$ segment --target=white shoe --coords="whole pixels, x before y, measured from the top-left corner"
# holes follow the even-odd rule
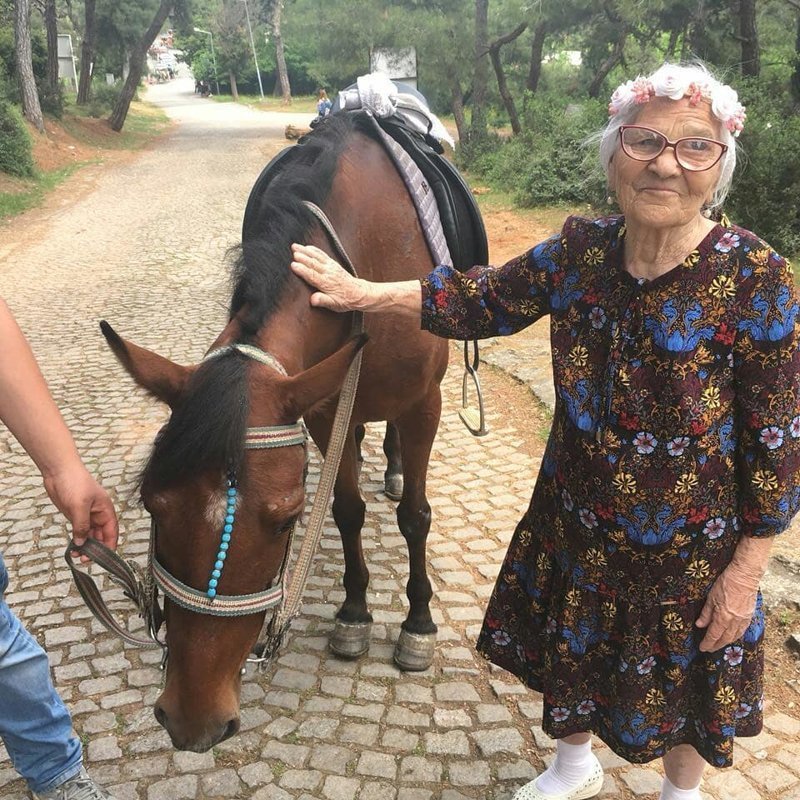
[[[584,780],[571,790],[555,794],[542,792],[536,788],[536,779],[524,785],[515,794],[511,800],[587,800],[596,796],[602,788],[604,777],[603,769],[596,757],[592,755],[594,764],[590,772]]]

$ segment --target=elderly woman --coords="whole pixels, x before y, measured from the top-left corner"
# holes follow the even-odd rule
[[[708,218],[726,196],[735,164],[735,139],[746,117],[734,91],[699,66],[664,65],[651,76],[621,85],[612,95],[609,121],[600,138],[600,157],[622,214],[594,220],[570,217],[560,233],[499,268],[476,267],[463,274],[441,266],[420,283],[372,284],[349,277],[319,249],[296,246],[293,270],[316,288],[311,304],[333,309],[393,310],[421,316],[422,325],[437,335],[464,339],[514,333],[549,313],[557,405],[550,437],[529,509],[516,529],[488,608],[478,648],[487,657],[544,695],[544,731],[558,740],[556,759],[542,775],[516,792],[515,800],[578,800],[599,794],[604,774],[590,747],[593,732],[630,763],[664,759],[663,800],[697,800],[705,761],[717,766],[731,765],[734,736],[753,736],[761,730],[764,615],[758,590],[773,536],[786,528],[800,501],[800,370],[798,308],[788,263],[751,232]]]

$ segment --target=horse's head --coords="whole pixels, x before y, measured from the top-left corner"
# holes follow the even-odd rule
[[[100,324],[111,349],[137,383],[172,409],[170,420],[160,433],[141,479],[141,499],[155,522],[154,558],[169,577],[207,597],[212,588],[218,599],[264,592],[278,581],[293,526],[304,506],[305,448],[296,438],[276,447],[245,449],[245,439],[251,429],[286,430],[311,408],[339,391],[351,361],[366,339],[358,337],[315,366],[289,377],[232,349],[196,367],[183,367],[120,338],[105,322]],[[240,671],[262,628],[265,612],[218,617],[167,598],[165,602],[168,654],[166,685],[154,708],[156,717],[169,733],[176,748],[202,752],[239,730]],[[231,478],[236,491],[229,492]]]

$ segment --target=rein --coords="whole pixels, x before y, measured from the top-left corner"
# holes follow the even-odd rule
[[[152,521],[147,571],[132,561],[127,561],[98,541],[88,538],[81,546],[71,542],[66,549],[65,558],[84,602],[101,624],[131,645],[144,648],[161,648],[166,662],[167,644],[157,636],[165,615],[158,599],[158,589],[173,602],[195,613],[224,617],[249,615],[273,610],[272,616],[267,615],[249,661],[265,668],[275,656],[293,619],[299,614],[304,590],[319,541],[349,428],[359,378],[362,354],[360,349],[350,366],[341,390],[323,466],[304,537],[290,576],[288,566],[295,534],[292,527],[278,578],[273,585],[261,592],[243,595],[219,595],[216,590],[233,532],[237,495],[234,476],[228,476],[226,515],[219,548],[206,591],[187,586],[169,573],[155,558],[156,524]],[[124,595],[135,603],[145,623],[148,640],[132,635],[115,621],[91,575],[76,569],[71,555],[74,551],[86,556],[107,571],[114,582],[122,586]],[[307,446],[307,433],[302,420],[290,425],[247,428],[244,445],[247,450],[299,445]],[[253,345],[234,343],[208,353],[204,361],[234,350],[287,376],[286,370],[274,356]],[[328,218],[319,207],[307,201],[302,204],[314,215],[332,242],[343,265],[355,276],[355,268]],[[353,335],[363,332],[363,313],[353,311]]]

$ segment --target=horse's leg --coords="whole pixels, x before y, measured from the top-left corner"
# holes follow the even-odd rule
[[[361,545],[361,532],[364,522],[366,506],[358,488],[357,432],[352,430],[345,442],[340,465],[334,488],[332,512],[342,540],[345,568],[343,583],[346,594],[345,600],[336,615],[335,627],[329,642],[331,650],[337,655],[347,658],[356,658],[369,649],[372,618],[367,607],[366,594],[369,576]],[[327,453],[330,431],[328,426],[309,420],[308,425],[313,438],[323,453]]]
[[[361,449],[362,442],[365,437],[366,430],[364,425],[357,425],[355,428],[355,437],[357,452],[357,460],[359,471],[363,465],[363,455]]]
[[[387,421],[385,435],[383,443],[383,450],[387,459],[387,466],[384,476],[384,492],[389,499],[397,501],[401,499],[403,493],[402,454],[399,434],[396,424]]]
[[[402,449],[404,485],[402,497],[397,510],[397,518],[400,531],[406,540],[409,553],[409,576],[406,591],[410,607],[394,652],[394,660],[401,669],[414,671],[427,669],[432,664],[437,628],[430,614],[431,585],[426,572],[426,543],[431,521],[431,510],[426,495],[426,475],[432,445],[438,426],[441,409],[441,397],[438,385],[434,385],[424,399],[411,410],[396,420]]]

